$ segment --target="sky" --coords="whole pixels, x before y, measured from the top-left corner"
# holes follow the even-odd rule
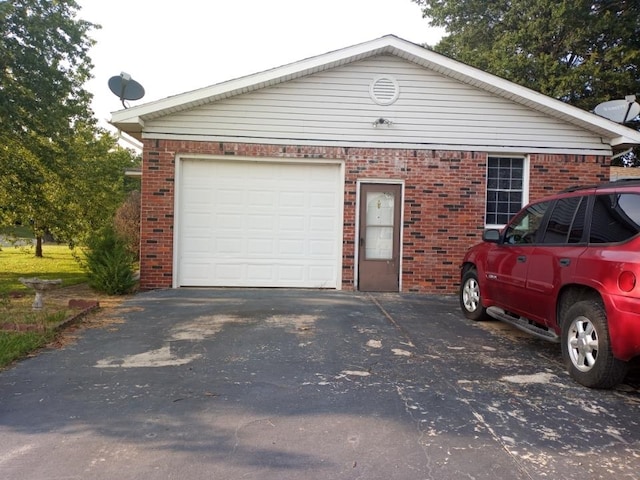
[[[428,20],[423,18],[420,7],[409,0],[324,0],[317,2],[303,0],[76,0],[80,8],[79,17],[103,28],[91,31],[90,36],[97,42],[90,52],[94,77],[85,87],[94,95],[92,107],[101,126],[108,126],[111,112],[123,109],[122,103],[108,88],[108,79],[125,71],[145,88],[145,96],[141,100],[129,102],[129,106],[135,106],[266,70],[391,34],[415,43],[433,45],[441,38],[443,31],[429,26]]]

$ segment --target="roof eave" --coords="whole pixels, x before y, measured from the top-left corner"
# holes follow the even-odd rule
[[[622,135],[611,139],[610,143],[614,150],[618,151],[634,147],[640,145],[640,139],[636,138],[630,138],[626,135]]]
[[[192,108],[217,100],[256,90],[381,54],[393,54],[466,84],[471,85],[598,134],[613,147],[640,145],[640,132],[636,131],[507,80],[437,53],[393,35],[388,35],[377,39],[323,54],[262,72],[112,113],[111,123],[122,130],[139,139],[144,125],[144,121]]]
[[[144,120],[137,116],[131,117],[121,121],[117,121],[113,115],[112,119],[109,123],[115,127],[119,130],[124,132],[139,141],[142,141],[142,132],[144,125]],[[114,112],[114,114],[119,112]]]

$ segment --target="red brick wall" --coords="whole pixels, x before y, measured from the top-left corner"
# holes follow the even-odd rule
[[[405,184],[402,279],[403,291],[427,293],[454,293],[458,287],[459,263],[467,248],[480,240],[484,225],[486,153],[420,150],[368,149],[330,147],[285,146],[162,140],[145,140],[143,162],[141,228],[141,289],[167,288],[172,286],[174,179],[175,155],[180,154],[199,154],[299,158],[338,159],[346,162],[343,261],[343,289],[355,290],[355,233],[357,181],[369,179],[403,179]],[[596,183],[609,178],[608,163],[606,157],[559,155],[530,155],[530,200],[536,199],[575,184]]]

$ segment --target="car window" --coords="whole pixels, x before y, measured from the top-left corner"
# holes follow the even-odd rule
[[[529,244],[534,243],[543,218],[551,202],[547,201],[532,205],[519,213],[508,226],[505,232],[504,243],[513,244]]]
[[[574,243],[581,241],[584,222],[584,215],[585,209],[583,208],[581,212],[582,219],[576,215],[578,208],[583,202],[586,206],[586,201],[582,202],[582,196],[576,196],[572,197],[559,199],[555,204],[542,239],[542,243],[549,244],[562,244],[566,243],[571,231],[571,242]]]
[[[622,194],[608,194],[596,195],[593,212],[589,239],[590,243],[609,243],[625,241],[640,233],[640,195],[628,193]]]

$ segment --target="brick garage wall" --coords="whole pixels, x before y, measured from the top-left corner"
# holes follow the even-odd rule
[[[402,289],[409,292],[452,294],[457,291],[460,261],[468,247],[480,240],[484,226],[485,184],[487,154],[479,152],[458,152],[426,150],[365,149],[330,147],[286,146],[163,140],[145,140],[143,159],[141,225],[141,289],[167,288],[172,286],[175,158],[177,154],[198,154],[278,158],[339,159],[345,162],[344,232],[343,249],[343,290],[355,290],[356,200],[357,180],[402,179],[405,184]],[[594,183],[608,179],[609,171],[606,157],[559,155],[531,155],[530,182],[530,200],[536,199],[576,184]]]

